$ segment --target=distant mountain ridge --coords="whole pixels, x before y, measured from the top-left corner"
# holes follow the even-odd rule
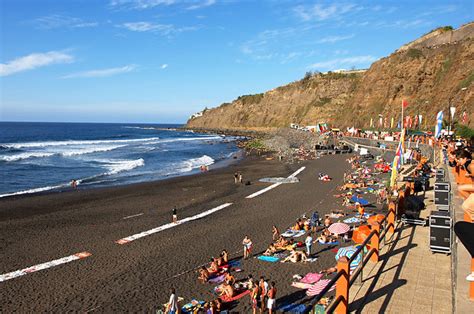
[[[401,102],[404,98],[410,104],[406,110],[407,115],[423,114],[423,126],[431,127],[434,123],[437,111],[443,110],[447,118],[449,105],[456,107],[455,120],[459,121],[461,113],[467,111],[470,126],[474,126],[474,21],[457,29],[446,27],[437,29],[403,46],[389,56],[374,62],[367,71],[352,71],[307,75],[303,79],[271,90],[261,94],[242,96],[231,102],[212,109],[208,109],[190,119],[187,123],[187,127],[208,129],[267,130],[287,126],[291,123],[313,125],[319,122],[327,122],[336,126],[369,127],[371,118],[377,122],[380,115],[390,121],[392,117],[398,122],[401,109]]]

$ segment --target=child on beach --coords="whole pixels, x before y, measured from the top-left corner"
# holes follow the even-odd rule
[[[173,207],[172,212],[172,222],[176,224],[178,219],[177,216],[177,211],[176,207],[177,206]]]
[[[244,259],[248,258],[250,255],[250,254],[252,247],[252,242],[250,238],[246,235],[242,242],[243,247],[244,245],[243,251],[244,249]]]

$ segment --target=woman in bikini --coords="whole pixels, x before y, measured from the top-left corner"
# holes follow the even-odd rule
[[[307,261],[307,257],[305,252],[294,250],[292,250],[291,254],[280,262],[284,263],[289,261],[295,263],[301,261],[301,262],[305,262]]]
[[[208,269],[206,269],[210,272],[208,273],[214,273],[218,272],[219,269],[218,266],[216,259],[212,258],[210,260],[210,265]]]
[[[223,250],[222,251],[220,255],[223,265],[229,264],[228,263],[229,259],[228,258],[228,253],[225,249]]]
[[[279,238],[280,234],[279,230],[278,229],[274,224],[272,227],[272,237],[273,241],[275,241]]]

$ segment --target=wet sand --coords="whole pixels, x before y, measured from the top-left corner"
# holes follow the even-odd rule
[[[188,301],[192,298],[207,300],[215,298],[210,284],[199,284],[194,269],[225,248],[231,253],[231,258],[241,258],[241,241],[246,233],[254,241],[254,253],[263,251],[271,241],[271,226],[275,223],[282,231],[303,214],[317,210],[322,214],[341,208],[341,200],[334,198],[335,190],[349,166],[345,161],[348,155],[333,155],[288,166],[273,160],[269,161],[261,157],[249,157],[238,163],[202,174],[121,187],[85,190],[4,199],[0,200],[0,275],[83,251],[93,253],[90,257],[26,275],[0,283],[0,312],[25,311],[96,311],[100,312],[121,311],[154,311],[167,301],[170,287],[175,287],[179,296]],[[326,246],[313,245],[313,251],[321,251],[317,262],[305,264],[269,263],[252,258],[242,261],[243,272],[235,274],[238,280],[250,274],[255,278],[263,276],[276,283],[278,290],[277,305],[304,296],[304,292],[290,286],[293,275],[317,271],[335,264],[334,255]],[[177,206],[179,218],[189,217],[228,202],[234,204],[208,216],[122,245],[115,244],[116,240],[169,223],[173,206]],[[257,182],[258,178],[288,176],[302,166],[307,168],[298,176],[300,183],[283,184],[253,199],[245,199],[246,196],[271,184]],[[247,295],[232,307],[232,311],[244,313],[250,310],[249,299]],[[233,173],[242,171],[244,181],[250,180],[252,185],[234,184]],[[318,172],[325,172],[334,178],[331,182],[317,181]],[[137,215],[127,219],[122,218]]]

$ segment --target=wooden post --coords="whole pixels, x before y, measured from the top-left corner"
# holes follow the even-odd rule
[[[375,222],[372,226],[372,230],[374,230],[376,231],[374,235],[372,237],[370,246],[375,249],[375,252],[371,255],[370,259],[374,262],[378,262],[379,260],[380,239],[379,237],[380,235],[380,224],[377,222]]]
[[[387,220],[388,225],[388,229],[387,232],[392,234],[394,233],[395,217],[395,204],[394,202],[390,202],[389,205],[389,210]]]
[[[337,280],[336,285],[336,294],[335,299],[342,297],[342,299],[337,306],[334,313],[340,314],[344,314],[348,313],[349,288],[349,275],[350,271],[348,258],[344,256],[339,259],[337,263],[337,271],[342,273],[341,277]]]

